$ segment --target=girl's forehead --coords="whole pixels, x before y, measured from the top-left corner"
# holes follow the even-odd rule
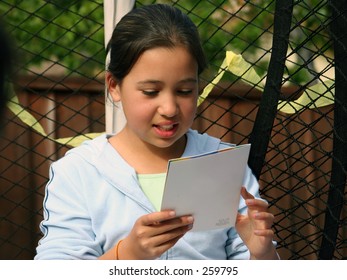
[[[166,68],[166,66],[170,66],[183,67],[183,68],[188,67],[192,64],[194,65],[197,64],[195,57],[191,54],[187,48],[179,46],[179,47],[168,48],[162,47],[155,48],[149,49],[143,52],[135,63],[133,68],[140,64],[146,64],[150,66],[152,65],[158,67],[162,68]],[[152,69],[147,69],[150,70]]]
[[[135,63],[135,64],[140,61],[144,61],[151,62],[151,61],[156,62],[156,58],[157,59],[162,63],[176,61],[171,59],[175,58],[193,61],[195,61],[195,58],[191,53],[187,47],[182,46],[178,45],[180,46],[168,47],[159,47],[151,48],[146,50],[140,55]],[[164,61],[160,61],[160,59],[162,59],[165,58],[167,59]]]
[[[177,83],[180,81],[193,81],[197,80],[198,72],[198,65],[195,59],[186,48],[179,47],[171,48],[165,48],[155,48],[145,51],[139,58],[133,66],[125,78],[126,81],[130,78],[134,81],[138,82],[144,80],[173,82]]]
[[[154,47],[144,50],[140,56],[144,55],[143,54],[151,52],[152,53],[161,53],[165,54],[170,55],[177,52],[178,51],[180,52],[184,52],[190,55],[192,55],[190,52],[189,48],[183,45],[182,45],[178,44],[180,45],[169,46],[171,47],[164,46],[160,46]]]

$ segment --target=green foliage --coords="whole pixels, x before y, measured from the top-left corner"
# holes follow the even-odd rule
[[[42,1],[38,0],[24,1],[11,1],[5,0],[0,6],[0,11],[6,21],[11,28],[11,34],[15,40],[18,48],[22,68],[28,70],[34,65],[38,66],[45,62],[49,61],[53,64],[57,64],[65,68],[68,73],[90,74],[103,67],[105,59],[104,48],[104,41],[102,0],[87,1],[83,0],[79,1],[58,0],[52,1]]]
[[[155,1],[157,2],[172,4],[179,8],[189,15],[189,16],[198,27],[201,38],[207,57],[210,62],[210,67],[208,72],[204,73],[205,79],[210,80],[213,75],[215,75],[225,56],[225,52],[230,50],[236,53],[241,53],[244,58],[252,62],[261,75],[266,73],[266,68],[262,68],[264,64],[268,64],[268,57],[264,57],[264,53],[269,51],[272,46],[268,44],[273,21],[273,1],[252,1],[253,4],[232,0],[221,0],[209,1],[193,0],[189,1],[179,0],[174,1],[168,0]],[[232,75],[225,75],[223,79],[233,80],[239,78]],[[153,1],[147,0],[141,0],[141,4],[148,4]]]
[[[105,53],[104,49],[103,6],[103,0],[52,0],[48,1],[36,0],[25,1],[15,0],[2,0],[0,4],[0,12],[4,17],[21,53],[21,68],[28,70],[47,61],[61,66],[66,72],[87,75],[98,73],[104,69]],[[266,76],[271,50],[275,1],[254,0],[250,1],[238,0],[216,0],[212,1],[198,0],[138,0],[135,5],[139,6],[154,3],[168,3],[182,9],[194,22],[198,26],[205,51],[210,62],[210,68],[205,78],[210,79],[217,72],[227,50],[242,54],[243,58],[251,63],[260,76]],[[326,1],[316,0],[297,1],[294,8],[293,27],[289,44],[289,51],[295,53],[288,61],[286,73],[294,83],[301,84],[312,78],[314,70],[313,60],[317,54],[324,55],[330,51],[329,36],[326,28],[329,17],[329,12]],[[226,75],[227,80],[234,80],[238,78],[231,75]]]

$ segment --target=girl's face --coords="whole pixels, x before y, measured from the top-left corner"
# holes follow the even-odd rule
[[[175,145],[181,145],[186,141],[176,141],[181,139],[192,125],[196,112],[198,93],[198,66],[196,61],[188,51],[183,47],[166,48],[160,47],[145,51],[139,58],[127,76],[118,84],[112,79],[110,73],[106,78],[110,93],[115,101],[121,101],[124,113],[127,120],[124,130],[126,131],[129,141],[133,145],[138,143],[149,145],[160,148],[167,148]]]

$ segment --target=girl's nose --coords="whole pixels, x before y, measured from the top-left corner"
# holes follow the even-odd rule
[[[173,94],[169,93],[167,94],[163,94],[162,99],[161,97],[160,103],[158,109],[158,113],[163,116],[170,117],[170,118],[176,116],[178,113],[178,104],[176,98],[177,97]]]

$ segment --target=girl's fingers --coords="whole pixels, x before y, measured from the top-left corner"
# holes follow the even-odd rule
[[[171,235],[175,232],[179,232],[179,234],[184,233],[188,230],[186,230],[189,226],[191,229],[193,222],[193,217],[191,216],[181,216],[183,217],[179,217],[164,221],[161,222],[153,226],[155,229],[155,233],[152,235],[160,235],[173,233]]]
[[[260,220],[269,221],[273,221],[274,219],[274,218],[273,214],[272,214],[268,212],[255,212],[253,216],[254,216],[255,219]]]
[[[184,225],[162,233],[152,237],[153,246],[157,247],[168,246],[169,248],[175,244],[182,236],[192,228],[192,225]]]
[[[242,197],[245,199],[245,202],[248,208],[248,212],[250,216],[250,218],[254,220],[255,224],[254,225],[256,230],[267,230],[271,228],[273,224],[274,218],[272,214],[268,212],[268,204],[266,201],[259,199],[255,199],[254,196],[247,191],[246,188],[242,187],[241,192]]]
[[[253,216],[256,221],[257,229],[269,229],[272,227],[274,219],[274,217],[271,213],[265,212],[255,212]]]
[[[148,236],[153,236],[160,235],[167,232],[187,226],[192,225],[193,221],[194,221],[192,216],[186,216],[176,217],[174,211],[164,211],[160,212],[157,212],[146,215],[142,217],[139,221],[140,225],[146,227],[148,232]],[[183,232],[181,229],[177,231]]]
[[[255,199],[255,197],[247,191],[245,187],[242,187],[241,190],[241,194],[244,199],[247,206],[248,206],[249,210],[267,210],[268,206],[268,204],[266,201],[259,199]]]
[[[185,233],[191,229],[193,220],[192,216],[187,216],[177,217],[174,211],[163,211],[159,212],[151,213],[140,217],[136,222],[129,236],[128,248],[130,248],[131,254],[131,258],[138,259],[152,259],[159,256],[173,246]]]
[[[269,229],[255,229],[254,232],[254,234],[258,236],[269,237],[273,238],[274,237],[274,233],[273,230]]]
[[[147,252],[147,256],[149,253],[150,258],[155,258],[161,255],[168,250],[178,242],[178,240],[185,234],[180,234],[182,235],[177,235],[166,241],[162,240],[164,239],[159,239],[159,236],[156,237],[151,239],[149,243],[147,243],[147,246],[145,246]],[[153,240],[156,238],[157,238],[157,240]]]
[[[252,210],[267,210],[268,208],[268,203],[266,201],[259,199],[246,199],[245,202],[249,209]]]
[[[176,215],[175,211],[169,210],[168,211],[164,211],[151,213],[147,215],[142,216],[139,220],[139,222],[142,224],[140,225],[146,226],[154,224],[167,220],[174,218]]]
[[[143,257],[144,258],[148,259],[154,258],[160,255],[169,249],[188,231],[192,228],[192,222],[193,220],[191,216],[177,217],[172,218],[172,213],[168,216],[162,213],[153,213],[146,216],[150,217],[144,217],[142,223],[147,225],[139,225],[134,227],[132,232],[137,244],[137,249],[139,253],[136,254]],[[164,217],[170,217],[167,219]]]
[[[245,200],[250,199],[254,199],[254,196],[248,192],[246,188],[243,186],[242,185],[241,191],[241,195]]]

